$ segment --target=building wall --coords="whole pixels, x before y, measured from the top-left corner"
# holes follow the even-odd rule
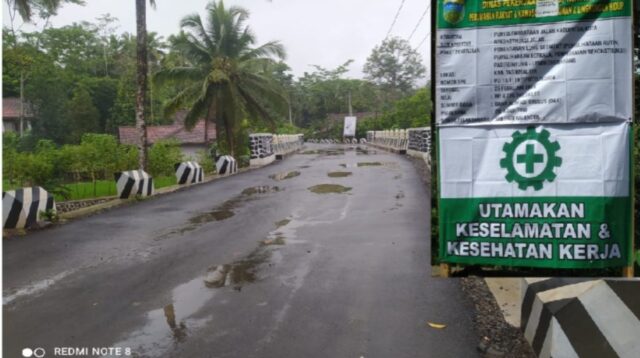
[[[185,157],[185,160],[190,161],[194,161],[198,158],[197,152],[206,149],[206,146],[203,144],[181,144],[181,149]]]

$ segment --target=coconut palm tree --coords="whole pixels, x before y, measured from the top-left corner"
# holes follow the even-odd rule
[[[225,7],[224,1],[212,2],[207,6],[206,22],[197,14],[187,16],[181,20],[182,32],[173,39],[173,48],[184,57],[186,65],[162,70],[155,75],[156,84],[174,83],[179,85],[181,90],[165,104],[165,114],[168,115],[182,108],[189,108],[184,124],[189,129],[194,127],[199,118],[205,117],[205,127],[211,122],[215,123],[218,131],[224,130],[226,142],[232,155],[237,151],[235,138],[237,125],[245,117],[264,120],[273,125],[278,115],[286,112],[287,100],[284,90],[271,75],[273,66],[277,64],[276,59],[285,59],[284,47],[278,42],[274,41],[255,47],[255,36],[245,23],[249,16],[248,11],[240,7]]]
[[[57,10],[61,7],[63,3],[70,3],[84,5],[84,0],[5,0],[9,10],[12,21],[16,11],[21,17],[23,21],[28,22],[32,20],[34,10],[40,15],[46,17],[55,15]]]
[[[147,46],[146,11],[146,0],[136,0],[136,6],[137,44],[136,49],[137,75],[136,80],[137,84],[136,99],[136,108],[135,112],[137,135],[138,133],[139,165],[140,169],[146,169],[147,159],[147,133],[145,115],[145,110],[147,94],[148,63]],[[149,0],[151,5],[155,7],[155,0]]]

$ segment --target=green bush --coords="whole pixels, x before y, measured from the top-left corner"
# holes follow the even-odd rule
[[[168,140],[161,140],[155,143],[148,151],[148,172],[154,177],[167,176],[171,176],[175,174],[175,164],[184,161],[184,156],[180,148],[179,142],[173,139]]]
[[[204,171],[205,175],[215,173],[216,171],[213,158],[209,150],[209,152],[205,150],[200,150],[196,152],[197,156],[196,161],[200,164]]]

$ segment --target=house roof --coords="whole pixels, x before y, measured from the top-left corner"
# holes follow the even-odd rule
[[[3,118],[20,118],[20,99],[13,97],[8,97],[3,99],[2,109],[3,111]],[[33,117],[33,112],[31,106],[25,102],[24,110],[24,114],[25,118],[29,118]]]
[[[180,123],[170,125],[152,126],[147,126],[147,135],[149,144],[153,144],[159,140],[173,138],[180,142],[180,144],[205,144],[204,135],[204,120],[200,120],[190,132]],[[120,142],[123,144],[130,144],[134,145],[138,143],[136,129],[134,126],[123,126],[118,128]],[[208,130],[209,134],[209,139],[212,140],[216,138],[216,132],[215,125],[210,122]]]

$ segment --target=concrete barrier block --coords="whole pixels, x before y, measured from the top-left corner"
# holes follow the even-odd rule
[[[536,354],[540,357],[637,357],[640,349],[640,280],[553,278],[549,279],[522,279],[523,297],[521,312],[521,328]]]
[[[153,179],[149,174],[142,170],[133,170],[131,171],[127,171],[116,173],[114,174],[116,182],[118,197],[122,199],[126,199],[136,195],[144,197],[154,195],[154,190]]]
[[[197,162],[193,162],[189,161],[175,164],[177,183],[180,185],[200,183],[204,181],[204,173],[203,169]]]
[[[216,164],[216,168],[218,175],[230,175],[234,174],[238,172],[238,167],[237,162],[232,156],[224,155],[226,156],[221,156],[217,158]]]
[[[7,191],[3,193],[3,229],[22,229],[31,227],[41,220],[40,213],[55,209],[55,201],[53,195],[49,193],[43,188],[36,186]]]

